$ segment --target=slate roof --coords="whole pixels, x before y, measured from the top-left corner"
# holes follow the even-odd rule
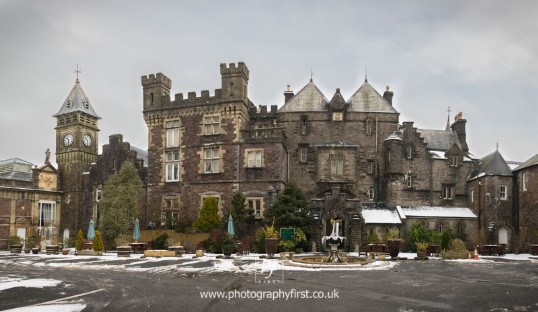
[[[148,152],[145,150],[138,148],[139,147],[130,146],[130,149],[136,152],[137,154],[137,158],[142,159],[143,161],[143,165],[144,167],[148,167]]]
[[[349,111],[362,112],[371,112],[394,113],[398,113],[390,103],[385,99],[366,81],[365,81],[361,87],[354,93],[348,101],[350,104]]]
[[[60,109],[53,117],[73,112],[83,112],[96,118],[100,119],[93,108],[88,98],[85,94],[80,84],[78,79],[77,79],[72,89]]]
[[[401,224],[401,220],[397,211],[392,209],[381,209],[367,208],[363,208],[362,215],[365,221],[365,224]]]
[[[532,157],[528,160],[523,163],[513,170],[516,171],[520,170],[533,166],[538,165],[538,154],[536,154],[536,155]]]
[[[471,173],[468,180],[470,180],[484,176],[513,176],[512,170],[510,168],[508,164],[501,155],[497,149],[496,151],[486,156],[479,160],[477,165]]]
[[[9,172],[4,172],[0,173],[0,179],[13,180],[24,181],[28,182],[32,181],[32,173],[30,172],[11,171]]]
[[[401,211],[404,213],[407,218],[412,217],[418,217],[429,218],[433,217],[448,218],[478,218],[470,208],[462,207],[442,207],[420,206],[414,206],[412,207],[401,207]]]
[[[421,138],[423,138],[425,143],[427,144],[427,148],[431,150],[443,151],[447,151],[455,144],[461,149],[462,149],[461,145],[459,141],[456,133],[452,131],[440,130],[421,129],[417,129],[417,133],[419,133]]]
[[[328,101],[323,94],[311,79],[310,82],[304,87],[279,109],[279,112],[292,112],[315,111],[326,111],[326,104]]]

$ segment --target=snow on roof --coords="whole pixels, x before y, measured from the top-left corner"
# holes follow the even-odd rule
[[[478,218],[470,208],[462,207],[439,207],[419,206],[414,207],[400,207],[406,217],[433,217],[456,218]]]
[[[366,209],[368,208],[362,210],[362,215],[364,219],[366,224],[401,224],[401,221],[397,211],[396,210],[382,209]]]

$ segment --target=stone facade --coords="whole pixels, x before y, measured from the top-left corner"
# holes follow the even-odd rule
[[[527,250],[529,243],[538,244],[538,192],[536,191],[538,188],[538,154],[519,166],[514,171],[514,189],[515,205],[514,222],[518,225],[518,229],[520,234],[518,244],[521,250]]]

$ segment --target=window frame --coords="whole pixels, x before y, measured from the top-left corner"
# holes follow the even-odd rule
[[[176,182],[180,180],[180,151],[178,150],[167,150],[169,151],[165,151],[165,181],[168,182]],[[170,158],[169,155],[173,155]]]
[[[500,186],[499,187],[499,199],[502,200],[507,200],[508,198],[508,190],[507,186],[503,185],[502,185]]]
[[[203,149],[203,155],[204,174],[215,174],[220,173],[220,147],[209,147]],[[208,151],[210,151],[210,153],[208,156]],[[208,166],[209,163],[209,168]]]
[[[370,136],[371,134],[372,136],[372,119],[367,119],[366,122],[366,134]]]
[[[216,135],[220,134],[220,130],[221,116],[217,114],[218,115],[207,115],[203,116],[203,121],[204,135]]]
[[[452,185],[446,185],[442,187],[442,198],[445,200],[453,200],[455,195],[454,190],[454,186]]]
[[[264,165],[264,154],[263,149],[247,149],[246,152],[246,167],[249,168],[262,168]]]
[[[523,172],[522,175],[522,191],[527,191],[528,189],[528,172]]]
[[[342,176],[344,171],[344,155],[342,154],[331,154],[329,158],[330,162],[331,177],[332,176]]]
[[[180,144],[179,135],[180,123],[179,119],[175,120],[171,120],[166,122],[165,127],[165,131],[166,135],[165,140],[165,146],[168,147],[178,147]]]
[[[301,159],[299,159],[301,163],[306,163],[308,160],[308,147],[306,146],[300,146],[299,150],[300,158]]]
[[[263,197],[247,197],[246,199],[246,203],[248,208],[252,208],[254,213],[254,218],[257,219],[262,219],[264,215],[264,202]]]

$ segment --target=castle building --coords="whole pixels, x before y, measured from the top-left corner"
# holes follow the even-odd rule
[[[284,105],[278,109],[276,105],[256,107],[248,97],[249,71],[245,64],[220,64],[221,86],[211,97],[206,89],[198,97],[195,92],[189,92],[186,98],[181,92],[170,98],[171,80],[161,73],[142,77],[144,116],[148,129],[149,197],[153,200],[151,217],[161,217],[160,222],[193,222],[205,197],[210,196],[217,198],[221,210],[228,208],[233,192],[240,191],[246,196],[248,205],[255,209],[257,217],[261,218],[277,192],[289,181],[296,183],[312,202],[313,217],[320,225],[315,227],[313,241],[317,242],[331,231],[328,220],[332,219],[340,223],[341,235],[348,237],[346,247],[351,248],[363,240],[368,221],[363,217],[375,215],[377,210],[396,210],[397,206],[412,210],[416,207],[457,207],[461,213],[452,215],[473,225],[477,218],[467,206],[467,179],[473,166],[466,140],[466,121],[460,112],[452,124],[444,130],[416,129],[411,122],[399,123],[399,113],[393,105],[393,93],[388,87],[382,96],[366,80],[349,99],[345,100],[338,88],[329,101],[311,79],[296,95],[289,88],[284,93]],[[433,226],[440,222],[438,213],[431,213]],[[390,225],[376,228],[381,236]],[[429,216],[422,211],[421,218]],[[364,209],[373,210],[363,214]]]

